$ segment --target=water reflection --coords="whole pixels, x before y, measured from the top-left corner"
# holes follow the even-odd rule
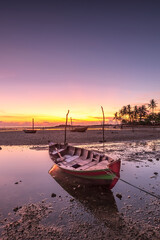
[[[118,211],[117,207],[112,191],[107,189],[106,186],[101,186],[89,185],[84,182],[86,180],[82,179],[76,178],[65,173],[55,165],[54,165],[49,172],[49,173],[63,189],[67,192],[75,199],[82,203],[86,210],[91,212],[96,217],[102,220],[103,219],[107,220],[107,217],[109,221],[113,220],[116,215],[117,215]]]

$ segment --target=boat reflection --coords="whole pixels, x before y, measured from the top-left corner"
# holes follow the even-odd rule
[[[117,216],[118,210],[112,191],[107,189],[105,185],[96,186],[94,185],[87,184],[84,179],[77,178],[69,175],[65,173],[56,165],[55,165],[50,169],[49,173],[62,188],[67,192],[75,199],[82,203],[85,208],[90,211],[96,217],[102,220],[106,220],[108,219],[111,223],[115,218]]]

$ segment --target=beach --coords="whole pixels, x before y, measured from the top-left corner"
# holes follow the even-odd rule
[[[0,134],[0,146],[3,145],[44,145],[48,144],[48,141],[50,141],[58,143],[63,143],[64,141],[64,130],[38,130],[35,134],[29,133],[25,133],[22,131],[1,131]],[[125,141],[142,140],[150,140],[159,139],[160,137],[160,128],[146,127],[135,128],[137,127],[133,128],[115,129],[109,129],[105,130],[104,135],[106,143],[107,142]],[[88,130],[85,132],[72,132],[69,130],[67,130],[67,137],[66,139],[68,143],[83,143],[89,143],[98,142],[103,140],[103,135],[102,130],[98,130],[94,129],[96,130]]]
[[[39,130],[34,134],[27,134],[22,131],[6,131],[0,132],[0,153],[1,167],[0,176],[2,179],[0,186],[2,197],[0,208],[0,235],[3,240],[14,239],[73,239],[77,240],[82,239],[96,239],[122,240],[120,239],[155,240],[160,239],[160,200],[152,196],[119,181],[109,194],[105,188],[92,188],[81,185],[67,184],[64,176],[60,177],[59,172],[53,174],[53,178],[48,174],[49,170],[53,164],[48,154],[48,142],[50,141],[59,143],[64,141],[64,130]],[[160,155],[160,128],[135,128],[133,129],[105,129],[105,151],[110,156],[114,158],[121,158],[122,162],[121,171],[121,177],[126,180],[158,196],[160,195],[159,165]],[[103,135],[101,128],[100,130],[88,130],[84,133],[67,131],[67,142],[76,145],[80,145],[89,149],[102,150],[104,145],[101,143]]]

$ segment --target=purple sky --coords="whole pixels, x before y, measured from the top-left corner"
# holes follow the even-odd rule
[[[73,118],[78,118],[87,119],[101,115],[100,105],[104,105],[105,115],[111,116],[124,105],[131,104],[140,104],[147,103],[153,98],[160,104],[160,10],[160,1],[109,1],[61,1],[13,1],[4,1],[0,5],[0,73],[1,91],[0,98],[1,102],[0,111],[0,119],[5,122],[8,117],[19,117],[19,122],[22,118],[34,116],[48,119],[63,118],[69,108],[72,113]]]

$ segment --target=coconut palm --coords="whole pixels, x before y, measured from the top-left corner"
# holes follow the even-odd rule
[[[125,106],[123,106],[119,113],[120,117],[125,117],[127,114],[127,107]]]
[[[131,106],[130,104],[126,106],[128,107],[125,109],[127,109],[127,113],[129,117],[129,121],[131,122],[131,117],[132,113]]]
[[[151,99],[149,105],[148,103],[148,107],[152,110],[152,115],[154,112],[154,110],[157,106],[157,104],[155,100],[153,99]]]
[[[117,124],[117,120],[119,120],[118,112],[117,111],[114,115],[114,118],[112,119],[116,120],[116,124]]]
[[[134,120],[137,121],[138,116],[139,112],[137,104],[136,106],[134,106],[133,114],[134,116]]]
[[[143,106],[139,107],[138,112],[139,110],[139,116],[141,122],[142,118],[145,118],[147,114],[147,110],[145,105],[141,105]]]

